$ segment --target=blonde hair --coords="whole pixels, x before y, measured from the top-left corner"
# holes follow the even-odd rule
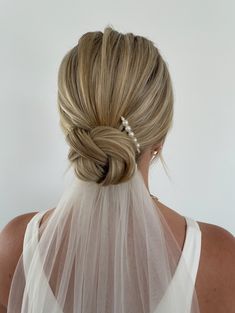
[[[82,35],[77,45],[68,51],[60,64],[58,76],[58,105],[60,116],[60,123],[69,147],[68,159],[73,166],[76,174],[82,180],[95,182],[104,186],[124,182],[130,179],[134,173],[137,164],[146,148],[163,144],[172,123],[173,113],[173,93],[171,80],[167,66],[158,49],[150,39],[130,33],[123,34],[115,30],[111,26],[107,26],[103,33],[100,31],[88,32]],[[140,145],[141,154],[137,152],[135,144],[125,131],[120,131],[121,115],[127,119]],[[160,150],[158,154],[163,164],[164,161]]]

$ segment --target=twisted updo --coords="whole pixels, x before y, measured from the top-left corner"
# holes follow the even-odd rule
[[[117,184],[129,180],[133,175],[137,164],[146,148],[163,143],[171,125],[173,114],[173,94],[171,80],[166,64],[152,41],[144,37],[138,36],[131,33],[123,34],[116,31],[108,25],[103,33],[99,31],[86,33],[79,39],[78,44],[68,51],[60,64],[58,76],[58,105],[60,116],[60,125],[65,135],[66,140],[69,145],[69,151],[68,158],[78,177],[85,181],[92,181],[102,185]],[[120,128],[122,115],[127,119],[140,145],[140,155],[137,151],[132,139]],[[163,160],[160,150],[159,157]]]

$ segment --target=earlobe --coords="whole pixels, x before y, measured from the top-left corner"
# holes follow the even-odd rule
[[[153,156],[154,156],[160,152],[162,148],[162,145],[161,145],[157,147],[152,151]]]
[[[151,149],[151,154],[154,156],[161,151],[163,147],[163,143],[160,143],[160,145],[153,147],[152,151]]]

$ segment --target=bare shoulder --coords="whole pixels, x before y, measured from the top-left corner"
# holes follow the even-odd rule
[[[198,223],[202,233],[202,243],[208,254],[212,259],[214,259],[215,255],[217,260],[227,260],[227,262],[232,261],[233,261],[231,265],[234,265],[235,257],[235,238],[233,234],[224,228],[220,226],[212,224],[201,222],[198,221]]]
[[[234,291],[235,289],[235,237],[226,229],[217,225],[197,221],[201,231],[201,252],[199,266],[196,279],[196,289],[201,313],[234,313],[235,303]],[[168,222],[174,234],[181,246],[183,245],[185,232],[184,217],[176,211],[171,209],[159,201],[157,203]]]
[[[13,275],[17,264],[20,257],[22,253],[24,236],[27,225],[34,215],[39,212],[32,212],[30,213],[24,214],[16,217],[9,222],[3,229],[0,233],[0,306],[6,307],[8,299],[10,287]]]
[[[215,312],[219,313],[226,312],[234,312],[235,302],[234,296],[235,284],[235,237],[226,229],[217,225],[201,222],[198,221],[202,236],[201,254],[196,284],[196,288],[199,300],[201,312],[208,312],[206,313]]]

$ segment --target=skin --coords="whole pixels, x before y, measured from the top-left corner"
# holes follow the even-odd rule
[[[201,254],[196,280],[195,288],[197,293],[200,310],[201,313],[235,313],[235,299],[234,295],[235,287],[235,240],[233,235],[225,229],[219,226],[197,221],[199,225],[202,235]],[[11,282],[17,263],[22,252],[24,235],[28,223],[37,212],[31,212],[17,217],[10,221],[0,233],[0,313],[6,313],[6,310]],[[184,217],[175,211],[165,205],[158,200],[154,200],[164,216],[181,248],[183,248],[185,237],[186,226]],[[138,166],[141,172],[146,186],[149,190],[148,180],[149,168],[150,162],[153,156],[153,152],[160,149],[159,146],[146,150],[142,156]],[[41,225],[49,218],[54,208],[46,213],[41,221]]]

